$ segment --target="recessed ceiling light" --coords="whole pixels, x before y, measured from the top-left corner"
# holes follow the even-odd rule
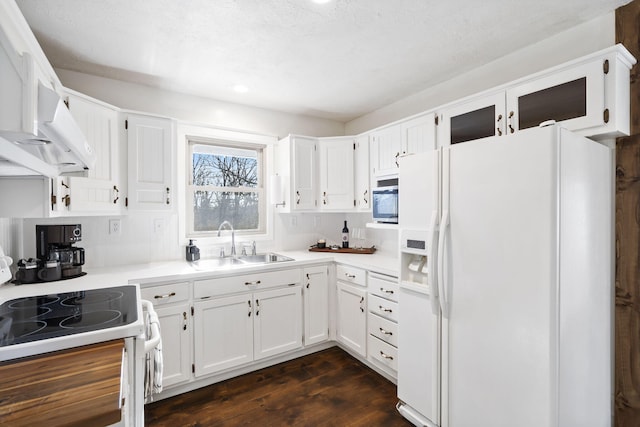
[[[247,93],[248,91],[248,87],[244,85],[238,84],[233,87],[233,90],[238,93]]]

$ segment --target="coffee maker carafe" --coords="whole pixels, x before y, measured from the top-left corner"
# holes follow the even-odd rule
[[[85,274],[82,270],[85,260],[85,253],[83,248],[72,246],[81,240],[82,234],[80,224],[73,225],[36,225],[36,245],[37,257],[42,263],[55,262],[59,263],[61,271],[61,279],[67,279],[84,275]]]

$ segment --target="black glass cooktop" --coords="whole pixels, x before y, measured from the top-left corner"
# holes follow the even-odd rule
[[[21,298],[8,301],[0,305],[0,346],[7,346],[79,333],[126,325],[137,321],[137,303],[135,286],[121,286],[108,288]]]

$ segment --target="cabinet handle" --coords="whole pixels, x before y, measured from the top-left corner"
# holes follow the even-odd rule
[[[394,358],[391,356],[386,354],[382,351],[380,351],[380,355],[385,359],[389,360],[393,360]]]
[[[256,285],[261,283],[261,281],[259,280],[255,281],[251,281],[243,283],[248,286],[249,285]]]
[[[186,331],[187,329],[187,313],[185,312],[183,312],[183,330]]]
[[[363,305],[364,301],[364,297],[361,297],[360,304],[360,308],[361,312],[365,313],[364,312],[364,308]]]
[[[298,191],[296,191],[296,204],[300,204],[301,197],[300,196],[300,192]]]
[[[248,317],[250,317],[252,312],[251,300],[248,300]]]
[[[513,125],[513,121],[514,111],[510,111],[508,118],[509,119],[508,128],[509,126],[509,131],[510,133],[514,133],[514,127],[511,125]]]
[[[350,275],[349,273],[345,273],[345,275],[347,278],[354,279],[356,278],[356,275]]]
[[[394,294],[394,291],[392,290],[385,290],[385,289],[381,287],[380,290],[382,292],[389,294]]]
[[[154,298],[157,299],[164,299],[172,297],[173,297],[177,294],[174,292],[170,292],[172,293],[161,295],[155,295]]]
[[[400,152],[397,152],[395,156],[395,161],[396,167],[399,167],[398,158],[400,156]]]
[[[499,114],[499,115],[496,122],[497,126],[496,128],[497,134],[498,136],[502,136],[502,131],[501,126],[500,124],[503,118],[502,114]]]
[[[166,204],[169,205],[170,203],[170,189],[168,186],[166,189]]]
[[[368,190],[366,190],[363,192],[363,196],[364,204],[368,204],[367,196],[368,192]]]
[[[389,336],[393,335],[393,333],[389,331],[384,330],[383,328],[379,328],[380,332],[385,335],[391,335]]]
[[[327,203],[327,195],[326,191],[324,192],[323,193],[323,204],[326,205]]]
[[[308,288],[309,290],[310,285],[308,282],[306,285],[307,290]]]
[[[383,312],[391,313],[394,310],[385,308],[383,306],[379,305],[379,309]]]
[[[116,185],[113,186],[114,194],[114,198],[113,203],[116,204],[119,199],[119,191]]]
[[[255,300],[256,304],[256,316],[260,315],[259,314],[260,309],[259,300],[257,299]]]

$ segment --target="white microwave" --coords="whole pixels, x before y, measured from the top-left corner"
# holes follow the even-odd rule
[[[397,224],[398,222],[398,185],[388,186],[374,188],[372,191],[372,205],[373,219],[375,222]]]

